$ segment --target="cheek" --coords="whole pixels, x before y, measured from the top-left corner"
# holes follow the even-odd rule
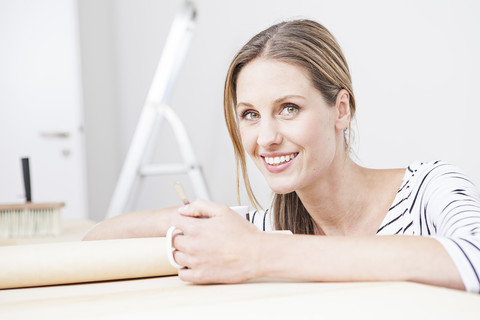
[[[300,128],[299,128],[296,135],[297,139],[297,143],[303,145],[305,148],[307,153],[317,160],[320,158],[328,157],[328,154],[335,150],[335,131],[329,128],[328,124],[320,121],[313,121]]]
[[[256,147],[256,138],[254,133],[253,130],[249,130],[245,128],[240,127],[239,130],[242,143],[245,150],[249,155],[253,155],[255,151]]]

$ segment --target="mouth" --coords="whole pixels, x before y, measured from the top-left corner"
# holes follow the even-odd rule
[[[277,166],[282,165],[289,162],[295,158],[298,154],[298,152],[296,153],[288,154],[284,155],[271,157],[263,156],[262,157],[267,164],[273,166]]]

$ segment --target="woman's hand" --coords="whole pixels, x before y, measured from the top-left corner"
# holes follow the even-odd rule
[[[232,283],[239,282],[256,277],[255,267],[260,258],[258,247],[263,233],[233,210],[226,206],[203,200],[198,200],[188,205],[180,208],[177,215],[173,215],[170,222],[184,233],[173,236],[173,246],[177,249],[174,253],[174,257],[177,263],[186,267],[179,270],[179,275],[182,280],[198,283]]]

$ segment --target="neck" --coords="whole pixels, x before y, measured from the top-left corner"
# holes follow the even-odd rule
[[[356,164],[349,157],[345,160],[339,161],[328,171],[328,176],[323,179],[314,185],[297,191],[297,193],[303,204],[312,217],[316,229],[316,233],[330,235],[358,235],[375,234],[376,229],[383,219],[383,216],[379,217],[378,210],[373,210],[372,205],[376,205],[372,196],[376,193],[371,191],[375,184],[373,170],[364,168]]]

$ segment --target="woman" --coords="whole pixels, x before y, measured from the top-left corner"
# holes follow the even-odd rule
[[[376,170],[361,167],[349,158],[350,122],[355,112],[355,101],[347,63],[333,36],[321,24],[308,20],[295,20],[275,25],[253,37],[239,52],[230,66],[225,85],[224,108],[226,122],[251,202],[258,206],[249,184],[245,161],[245,151],[250,156],[275,194],[272,206],[274,228],[291,230],[295,236],[262,232],[225,206],[200,200],[183,207],[123,215],[104,222],[89,233],[88,239],[98,238],[163,235],[170,225],[174,225],[184,233],[174,237],[174,260],[183,267],[178,274],[183,280],[202,283],[219,282],[238,282],[253,278],[268,277],[316,281],[351,281],[404,280],[480,292],[480,195],[473,185],[457,168],[442,162],[414,163],[406,169]],[[267,214],[266,219],[256,216],[255,221],[270,221]],[[268,223],[260,223],[261,229],[268,229]]]

